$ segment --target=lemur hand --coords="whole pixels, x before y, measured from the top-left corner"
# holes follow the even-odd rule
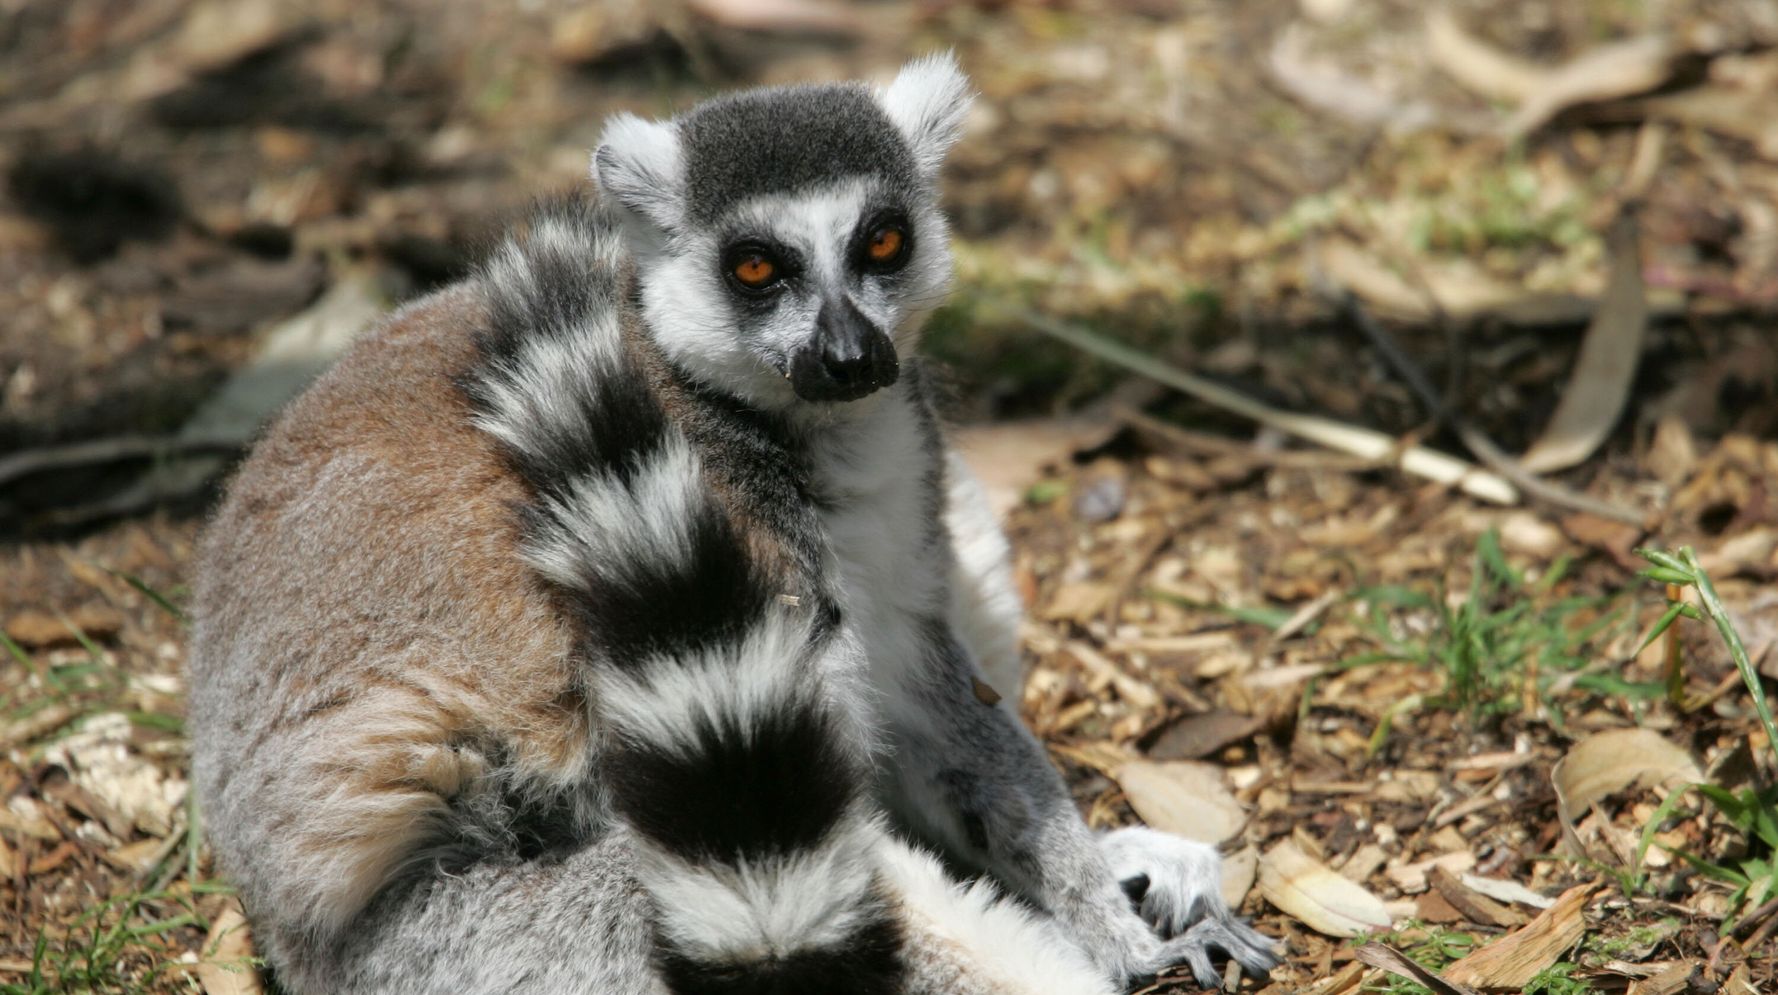
[[[1280,961],[1271,940],[1232,914],[1220,893],[1220,856],[1213,847],[1143,827],[1131,827],[1111,832],[1102,838],[1102,850],[1138,914],[1163,938],[1148,973],[1183,962],[1191,967],[1198,985],[1215,988],[1221,980],[1209,957],[1213,950],[1221,950],[1237,961],[1248,974],[1262,977]]]

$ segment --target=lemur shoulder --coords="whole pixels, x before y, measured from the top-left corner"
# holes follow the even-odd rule
[[[444,992],[1105,994],[1180,962],[1211,986],[1216,950],[1261,973],[1276,961],[1268,941],[1231,915],[1219,896],[1215,850],[1143,828],[1093,834],[1009,701],[989,705],[977,687],[1016,688],[1018,606],[996,522],[939,428],[916,347],[922,320],[947,291],[951,265],[936,176],[968,108],[968,85],[947,56],[912,63],[884,90],[849,84],[761,89],[711,100],[669,120],[612,119],[592,160],[597,196],[544,208],[471,279],[406,306],[355,347],[276,421],[237,474],[200,547],[191,671],[195,770],[216,861],[238,888],[263,954],[291,994]]]

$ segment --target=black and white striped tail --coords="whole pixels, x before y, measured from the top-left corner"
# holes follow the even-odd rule
[[[656,898],[660,972],[680,995],[837,991],[885,995],[900,989],[901,937],[870,857],[880,836],[862,797],[868,781],[862,738],[837,711],[823,664],[832,651],[832,624],[780,599],[726,511],[703,483],[697,455],[669,419],[625,345],[621,327],[627,303],[616,230],[584,206],[566,206],[539,215],[526,242],[504,245],[481,275],[489,310],[481,368],[466,383],[480,427],[498,439],[536,493],[525,513],[524,555],[582,617],[593,702],[606,742],[605,763],[614,810],[638,837],[640,882]]]

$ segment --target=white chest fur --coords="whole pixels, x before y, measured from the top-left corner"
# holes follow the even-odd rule
[[[949,552],[937,513],[943,461],[913,399],[900,386],[880,397],[849,405],[843,415],[817,428],[811,440],[811,489],[819,502],[842,610],[868,655],[871,683],[889,693],[911,678],[928,647],[931,622],[949,619]]]

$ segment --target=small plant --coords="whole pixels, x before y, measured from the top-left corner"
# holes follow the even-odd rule
[[[1585,995],[1596,990],[1585,978],[1574,977],[1574,972],[1580,969],[1580,965],[1570,962],[1560,962],[1540,972],[1528,982],[1522,990],[1522,995]]]
[[[1393,948],[1427,970],[1435,973],[1440,972],[1457,960],[1470,953],[1478,946],[1478,939],[1471,934],[1409,919],[1405,921],[1395,930],[1368,936],[1365,941],[1378,943]],[[1394,975],[1387,975],[1377,982],[1366,986],[1363,991],[1381,993],[1385,995],[1432,995],[1429,989],[1419,983]]]
[[[1683,678],[1676,640],[1669,631],[1681,616],[1700,621],[1707,617],[1716,627],[1747,689],[1764,729],[1768,747],[1778,759],[1778,729],[1757,672],[1710,579],[1699,563],[1693,550],[1682,546],[1677,554],[1649,548],[1639,548],[1635,552],[1652,565],[1638,575],[1668,586],[1669,608],[1653,628],[1643,647],[1669,633],[1668,676],[1669,695],[1674,696],[1682,688]],[[1680,595],[1688,588],[1696,592],[1699,604],[1694,605],[1681,599]]]
[[[1357,596],[1368,608],[1360,622],[1381,649],[1342,660],[1342,666],[1351,667],[1386,661],[1412,661],[1440,670],[1446,679],[1444,692],[1425,699],[1432,704],[1477,713],[1504,713],[1551,705],[1546,690],[1559,679],[1582,691],[1654,697],[1661,689],[1590,671],[1599,646],[1612,628],[1629,620],[1620,598],[1560,596],[1556,592],[1568,563],[1558,559],[1538,580],[1529,580],[1507,562],[1494,530],[1479,538],[1467,595],[1453,606],[1442,591],[1430,593],[1409,588],[1385,586],[1362,589]]]
[[[176,949],[164,939],[167,934],[182,930],[206,931],[209,924],[196,912],[191,897],[164,892],[139,892],[123,895],[85,911],[66,931],[54,936],[48,928],[39,931],[28,971],[20,982],[0,983],[0,995],[59,995],[92,992],[131,995],[164,989],[168,975],[186,970],[176,959]],[[168,905],[178,910],[175,914],[158,918],[153,908]],[[198,887],[196,893],[226,890],[218,887]]]
[[[1676,553],[1640,548],[1637,553],[1652,565],[1638,575],[1666,585],[1669,605],[1643,644],[1643,649],[1665,635],[1668,640],[1666,687],[1670,698],[1681,707],[1685,705],[1683,659],[1679,652],[1676,625],[1681,617],[1712,622],[1729,652],[1748,691],[1774,756],[1778,758],[1778,732],[1758,674],[1710,579],[1690,547],[1681,547]],[[1727,931],[1743,912],[1778,896],[1778,785],[1746,787],[1736,792],[1719,785],[1704,783],[1691,786],[1745,839],[1734,850],[1745,855],[1715,862],[1684,849],[1666,848],[1704,876],[1731,886],[1729,913],[1722,927]],[[1673,814],[1686,792],[1675,792],[1656,810],[1642,834],[1638,856],[1647,851],[1656,828]],[[1686,588],[1696,592],[1697,605],[1682,599]]]

